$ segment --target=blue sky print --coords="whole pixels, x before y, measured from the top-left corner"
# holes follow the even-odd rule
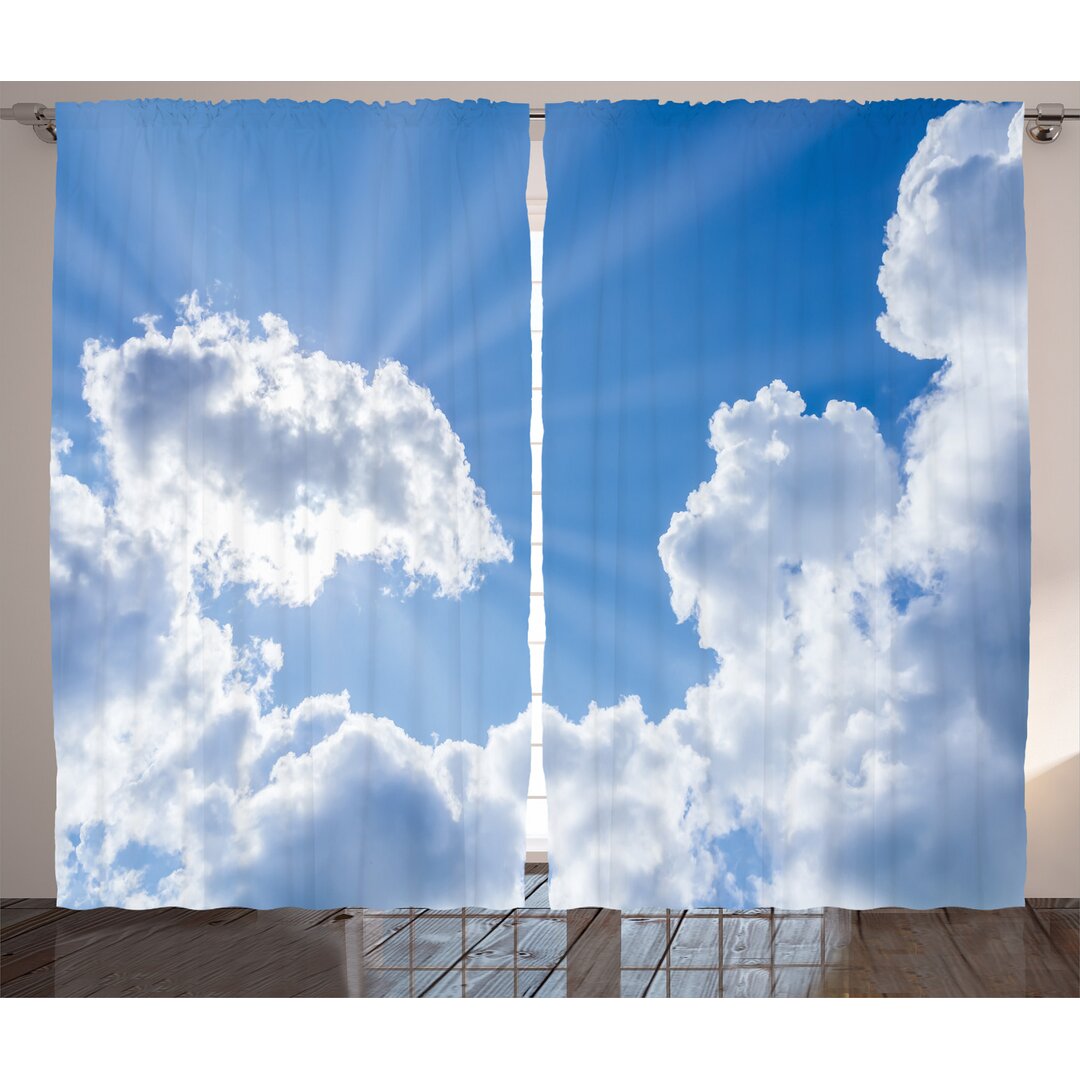
[[[527,107],[486,103],[395,105],[141,102],[61,105],[54,299],[54,418],[51,479],[53,655],[58,776],[57,863],[59,901],[69,906],[512,905],[520,899],[528,759],[528,650],[530,263],[525,185],[529,153]]]
[[[1026,726],[1029,523],[1026,381],[1026,287],[1019,105],[908,102],[661,105],[643,102],[550,105],[544,146],[549,196],[545,232],[545,748],[554,906],[999,906],[1022,903],[1024,872],[1023,758]]]

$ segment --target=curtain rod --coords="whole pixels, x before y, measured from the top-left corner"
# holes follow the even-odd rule
[[[1063,122],[1067,120],[1080,120],[1080,108],[1067,108],[1059,103],[1041,103],[1033,108],[1025,108],[1024,114],[1026,130],[1030,138],[1037,143],[1047,143],[1055,141],[1060,134]],[[57,143],[57,134],[55,108],[48,107],[40,103],[17,103],[11,107],[0,109],[0,119],[16,121],[21,124],[32,127],[38,138],[47,143]],[[531,120],[544,120],[546,110],[541,106],[530,108],[529,116]]]

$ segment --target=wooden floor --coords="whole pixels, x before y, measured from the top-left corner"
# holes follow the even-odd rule
[[[1026,907],[987,912],[968,909],[780,912],[771,909],[640,912],[582,909],[566,912],[548,910],[546,866],[528,865],[526,905],[513,911],[404,909],[392,912],[224,909],[204,911],[177,909],[68,911],[47,900],[15,899],[0,901],[0,990],[3,996],[148,996],[677,997],[1080,996],[1080,904],[1075,900],[1029,901]]]

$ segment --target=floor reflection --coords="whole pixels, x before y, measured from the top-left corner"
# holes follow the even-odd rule
[[[1030,901],[1026,907],[983,912],[964,909],[850,911],[833,909],[792,912],[772,910],[613,911],[596,909],[553,911],[547,908],[546,867],[529,866],[526,906],[512,911],[407,909],[395,911],[222,910],[66,911],[42,900],[2,901],[2,993],[12,996],[686,997],[1080,996],[1080,905],[1076,900]]]

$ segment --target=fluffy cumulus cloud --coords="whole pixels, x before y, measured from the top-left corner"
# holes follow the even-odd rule
[[[799,394],[776,381],[749,400],[719,407],[709,423],[715,470],[674,516],[659,545],[675,618],[696,621],[701,648],[714,652],[718,666],[707,683],[689,688],[683,706],[652,722],[633,697],[574,722],[549,709],[545,729],[553,860],[552,904],[626,907],[756,903],[784,907],[966,904],[991,907],[1019,902],[1024,882],[1023,755],[1026,710],[1028,547],[1025,279],[1019,117],[1007,106],[961,105],[933,121],[902,179],[878,283],[887,307],[877,326],[885,341],[917,358],[944,357],[926,392],[911,404],[902,455],[885,446],[873,415],[846,402],[831,401],[820,417],[807,414]],[[761,874],[736,873],[738,852],[752,843]]]
[[[1010,105],[961,104],[928,124],[926,135],[901,177],[896,211],[886,227],[886,247],[877,282],[887,309],[878,319],[878,329],[886,342],[919,358],[951,358],[964,351],[972,361],[980,348],[1015,351],[1024,349],[1026,264],[1022,206],[1022,115]]]
[[[233,315],[208,313],[192,297],[169,337],[145,319],[142,334],[115,348],[88,341],[83,357],[84,389],[105,452],[106,482],[94,489],[64,470],[72,440],[60,430],[53,436],[51,561],[58,768],[57,863],[59,898],[68,905],[283,905],[514,904],[520,897],[529,734],[522,716],[490,731],[483,746],[457,740],[422,745],[387,718],[356,711],[345,693],[311,697],[289,709],[274,703],[274,681],[285,660],[281,646],[269,639],[240,639],[201,609],[207,587],[239,582],[253,599],[310,604],[341,558],[369,558],[400,567],[413,588],[428,587],[449,602],[480,581],[482,564],[510,557],[510,549],[472,477],[462,444],[426,389],[409,380],[404,367],[388,362],[370,376],[357,366],[302,352],[282,319],[264,315],[262,337]]]
[[[556,861],[552,907],[594,906],[599,898],[620,900],[618,907],[648,906],[658,896],[698,896],[709,890],[717,869],[716,861],[702,842],[706,839],[693,794],[707,781],[709,760],[681,738],[670,724],[649,724],[637,697],[628,697],[614,707],[592,707],[580,723],[568,723],[555,709],[545,707],[544,739],[551,848]]]
[[[898,495],[897,463],[879,433],[873,415],[846,402],[830,401],[822,417],[807,415],[801,396],[778,381],[760,390],[754,400],[721,406],[710,420],[710,445],[717,455],[714,475],[689,496],[685,510],[675,514],[658,548],[672,587],[672,606],[679,621],[696,618],[701,646],[724,656],[759,648],[776,619],[747,619],[747,613],[776,611],[788,594],[802,585],[792,581],[802,570],[852,559],[867,539],[884,528]]]
[[[307,749],[276,750],[268,780],[233,809],[229,818],[237,842],[231,850],[212,849],[204,855],[207,894],[232,896],[252,905],[326,907],[351,904],[361,897],[369,907],[390,907],[403,903],[441,908],[457,906],[465,897],[489,907],[511,907],[521,902],[524,800],[529,768],[527,715],[491,731],[485,748],[464,741],[445,741],[431,747],[410,739],[388,719],[351,712],[346,694],[306,703],[287,717],[287,727],[316,721],[330,731]],[[315,716],[294,716],[305,708]],[[210,814],[217,811],[210,795]]]
[[[370,374],[359,365],[335,361],[319,352],[305,353],[282,317],[263,314],[260,335],[233,314],[207,311],[194,295],[185,299],[184,316],[167,337],[152,318],[142,319],[143,334],[114,347],[90,340],[84,349],[85,396],[101,435],[118,492],[118,511],[135,532],[156,534],[175,549],[177,537],[191,537],[189,559],[214,587],[229,581],[246,583],[252,599],[270,598],[292,605],[311,603],[340,558],[369,558],[399,564],[413,586],[429,580],[440,595],[455,596],[477,584],[482,564],[509,559],[511,550],[472,476],[462,443],[426,388],[412,381],[402,364],[388,360]]]

